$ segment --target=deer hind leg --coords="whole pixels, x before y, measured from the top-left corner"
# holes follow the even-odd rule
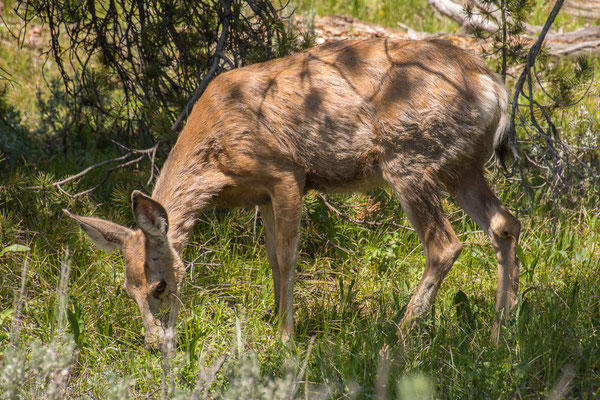
[[[384,176],[393,188],[409,220],[418,234],[423,244],[426,258],[426,266],[421,280],[407,307],[401,326],[405,330],[411,329],[417,319],[425,315],[433,303],[436,295],[445,277],[461,252],[462,245],[452,229],[450,224],[443,212],[437,187],[432,181],[423,176],[417,176],[407,177],[406,175],[398,177],[384,171]]]
[[[294,329],[293,312],[293,292],[295,269],[297,258],[297,250],[299,238],[302,203],[303,182],[293,175],[281,179],[278,185],[273,188],[272,201],[275,231],[275,242],[277,262],[279,273],[279,289],[278,330],[280,335],[285,339],[293,336]]]
[[[517,218],[513,216],[493,193],[487,184],[481,171],[470,171],[462,176],[459,183],[453,186],[451,191],[455,198],[456,203],[484,230],[489,237],[496,253],[498,261],[498,281],[495,310],[496,316],[492,332],[492,337],[497,343],[500,333],[500,327],[505,321],[517,302],[517,296],[519,281],[519,266],[516,254],[521,225]]]

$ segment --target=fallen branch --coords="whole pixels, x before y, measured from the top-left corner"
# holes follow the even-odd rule
[[[450,0],[428,0],[429,4],[442,14],[454,20],[464,27],[469,28],[475,27],[483,30],[487,32],[496,32],[499,28],[495,23],[477,14],[473,14],[470,18],[466,14],[463,6]]]
[[[563,13],[564,12],[568,14],[586,18],[591,19],[600,19],[600,4],[598,0],[592,1],[570,0],[564,7]]]
[[[548,54],[555,56],[577,56],[582,53],[587,52],[594,54],[600,54],[600,26],[590,26],[566,33],[550,32],[546,32],[546,36],[547,50]],[[477,28],[489,33],[498,32],[500,28],[497,23],[492,20],[474,12],[469,18],[466,14],[464,6],[451,0],[428,0],[429,4],[442,14],[452,19],[465,28],[470,29]],[[537,36],[542,32],[543,27],[524,24],[525,31],[529,34],[524,36],[529,40],[533,41],[537,40]],[[472,0],[472,4],[479,9],[482,13],[487,14],[498,20],[500,19],[499,10],[491,10],[485,5],[476,0]],[[510,17],[506,20],[510,23]]]

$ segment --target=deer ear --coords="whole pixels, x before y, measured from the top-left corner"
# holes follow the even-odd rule
[[[165,240],[169,226],[167,212],[161,204],[151,198],[136,190],[132,194],[132,205],[134,217],[141,230],[148,236],[156,240]]]
[[[109,253],[117,249],[121,250],[125,237],[132,232],[130,229],[109,221],[97,218],[88,217],[84,217],[72,214],[67,210],[63,210],[66,215],[78,222],[84,231],[95,244],[99,248]]]

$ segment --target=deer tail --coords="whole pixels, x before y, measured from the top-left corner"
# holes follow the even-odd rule
[[[497,160],[503,168],[506,168],[505,161],[510,151],[509,137],[510,119],[508,111],[509,94],[507,89],[502,85],[498,85],[497,88],[499,107],[500,117],[494,134],[493,143],[494,150]]]

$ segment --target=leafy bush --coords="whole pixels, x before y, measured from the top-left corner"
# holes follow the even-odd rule
[[[51,38],[51,53],[58,66],[64,86],[64,93],[71,99],[63,99],[64,105],[88,108],[85,116],[94,115],[92,119],[74,123],[99,134],[104,130],[117,131],[129,138],[136,137],[152,141],[157,138],[170,139],[186,117],[191,105],[200,95],[210,80],[220,72],[292,53],[311,45],[310,35],[301,38],[281,16],[269,0],[206,0],[190,2],[175,2],[164,0],[149,3],[127,0],[118,0],[106,4],[94,2],[75,3],[63,0],[44,0],[19,4],[15,11],[26,24],[36,20],[49,25]],[[117,102],[107,101],[107,95],[116,89]],[[180,115],[174,127],[169,126]]]

